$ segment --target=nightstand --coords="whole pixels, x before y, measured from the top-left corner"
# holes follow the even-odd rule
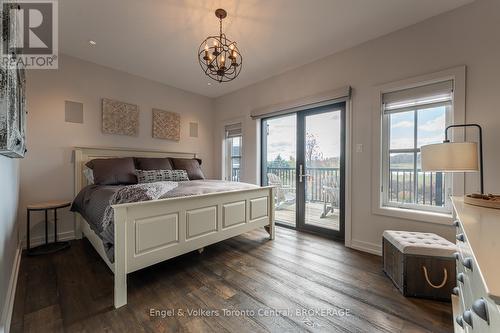
[[[27,205],[27,235],[26,239],[27,243],[27,249],[28,255],[39,255],[51,253],[67,248],[70,246],[69,242],[59,242],[57,239],[57,210],[63,208],[69,207],[72,203],[69,201],[49,201],[33,204]],[[32,248],[30,248],[30,216],[32,211],[44,211],[45,217],[45,244]],[[49,210],[53,210],[54,214],[54,242],[48,243],[48,214]]]

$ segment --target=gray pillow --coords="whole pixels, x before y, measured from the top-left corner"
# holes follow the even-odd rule
[[[170,170],[174,169],[171,162],[169,158],[142,158],[134,157],[134,160],[136,169],[141,170]]]
[[[176,182],[183,181],[189,181],[188,175],[186,170],[135,170],[136,175],[139,183],[148,183],[164,181],[172,181]]]
[[[205,179],[204,175],[201,168],[201,160],[199,159],[172,158],[171,158],[171,160],[175,169],[180,170],[186,170],[189,178],[190,180],[194,180]]]
[[[134,173],[135,167],[133,158],[130,157],[126,158],[95,159],[84,164],[93,171],[94,183],[97,185],[120,185],[135,184],[137,183],[137,179]]]

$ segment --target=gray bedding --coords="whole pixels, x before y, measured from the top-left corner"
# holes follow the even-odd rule
[[[111,262],[114,262],[114,227],[111,204],[116,204],[130,202],[135,202],[159,199],[189,196],[219,192],[234,191],[238,190],[258,188],[258,186],[246,183],[232,182],[217,180],[195,180],[175,183],[171,182],[162,182],[146,184],[128,185],[119,185],[115,186],[107,185],[90,185],[82,189],[73,202],[71,210],[80,213],[87,222],[93,231],[102,239],[106,253]]]

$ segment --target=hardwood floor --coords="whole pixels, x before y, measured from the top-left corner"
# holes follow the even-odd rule
[[[128,305],[117,310],[113,308],[113,275],[87,240],[73,241],[70,249],[51,255],[35,257],[23,256],[20,271],[12,321],[11,332],[98,332],[105,331],[128,332],[304,332],[452,332],[451,304],[403,297],[381,271],[381,259],[376,256],[344,248],[343,244],[319,237],[278,227],[275,241],[269,241],[265,230],[259,230],[207,247],[202,254],[191,253],[131,274],[128,279]],[[197,316],[186,312],[190,309],[199,310],[205,309],[219,311],[219,316],[205,312]],[[171,310],[182,309],[183,315],[165,313]],[[261,312],[274,310],[283,311],[275,315]],[[151,316],[149,312],[159,310],[156,316]],[[235,312],[224,314],[222,308]]]

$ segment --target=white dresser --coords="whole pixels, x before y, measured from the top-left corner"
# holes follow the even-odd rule
[[[457,260],[456,266],[457,270],[457,286],[452,297],[453,311],[455,322],[455,332],[465,332],[496,333],[500,332],[500,210],[479,207],[465,204],[463,198],[456,197],[452,199],[457,219],[455,221],[458,251],[455,255]]]

